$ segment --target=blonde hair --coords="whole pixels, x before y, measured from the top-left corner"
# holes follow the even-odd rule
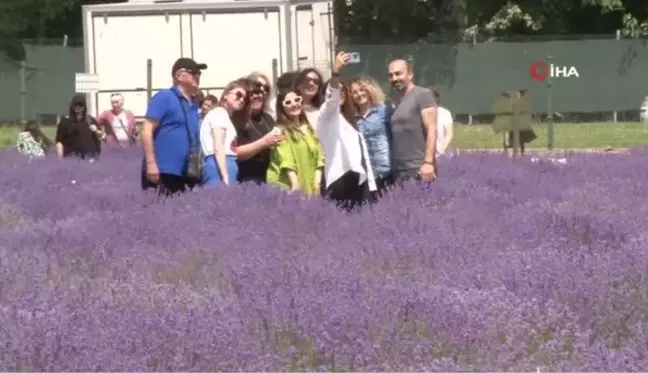
[[[268,97],[271,95],[272,91],[272,82],[268,77],[267,75],[261,72],[256,71],[251,73],[246,78],[252,81],[256,84],[259,78],[260,78],[266,81],[266,82],[270,88],[270,92],[268,92]]]
[[[373,105],[384,104],[386,99],[386,97],[382,89],[377,81],[373,77],[369,76],[363,76],[361,77],[356,77],[351,80],[349,85],[356,84],[368,92],[370,101]]]

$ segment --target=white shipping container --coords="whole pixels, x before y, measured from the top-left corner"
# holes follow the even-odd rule
[[[283,73],[304,65],[318,67],[328,77],[334,40],[332,6],[332,0],[276,0],[256,1],[234,0],[187,0],[171,1],[131,0],[127,3],[91,5],[83,6],[85,58],[85,73],[98,76],[99,91],[88,94],[89,113],[96,115],[110,108],[110,95],[119,92],[124,96],[127,107],[139,118],[145,114],[147,102],[147,59],[152,61],[151,87],[156,91],[171,86],[171,66],[178,57],[189,57],[209,66],[202,76],[201,85],[204,91],[217,95],[229,81],[256,71],[263,72],[272,79]]]

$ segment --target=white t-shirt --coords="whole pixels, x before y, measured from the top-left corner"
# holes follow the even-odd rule
[[[377,189],[373,171],[370,164],[367,144],[361,133],[352,127],[340,112],[340,89],[333,89],[329,86],[327,90],[327,98],[318,111],[318,122],[326,124],[319,127],[317,134],[325,154],[325,179],[327,188],[346,173],[350,171],[356,172],[360,175],[358,186],[367,181],[370,192]],[[365,161],[363,166],[363,157]]]
[[[445,140],[445,137],[449,129],[453,124],[454,120],[450,111],[442,107],[438,107],[437,112],[437,142],[436,146],[437,152],[437,156],[441,155],[440,154],[440,150]]]
[[[315,131],[317,131],[320,111],[319,109],[309,106],[308,107],[304,107],[304,111],[310,124]]]
[[[236,155],[235,150],[236,130],[227,111],[221,107],[217,107],[210,111],[203,120],[200,126],[200,142],[205,156],[210,156],[214,154],[214,143],[212,133],[213,130],[218,129],[224,129],[225,131],[224,146],[226,155]]]
[[[127,123],[126,112],[122,111],[120,114],[114,117],[112,125],[115,135],[118,141],[124,142],[129,141],[129,138],[127,130]]]
[[[276,105],[276,97],[273,97],[273,98],[269,100],[267,105],[266,106],[265,112],[268,114],[276,121],[277,117],[277,115],[275,111]]]

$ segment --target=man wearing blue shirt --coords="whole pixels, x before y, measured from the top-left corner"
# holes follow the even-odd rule
[[[200,64],[189,58],[179,58],[172,67],[173,87],[160,91],[151,98],[141,130],[141,140],[144,153],[144,163],[142,179],[142,189],[156,189],[160,195],[168,196],[192,189],[197,182],[186,177],[187,160],[192,148],[199,140],[199,104],[194,96],[199,90],[201,71],[208,67],[204,64]]]

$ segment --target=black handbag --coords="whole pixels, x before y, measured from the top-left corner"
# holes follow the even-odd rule
[[[189,153],[186,160],[184,173],[187,178],[194,182],[199,182],[202,180],[204,172],[204,154],[203,154],[199,138],[194,138],[191,134],[188,122],[188,117],[181,98],[178,96],[179,103],[182,109],[185,122],[185,126],[190,147]]]

